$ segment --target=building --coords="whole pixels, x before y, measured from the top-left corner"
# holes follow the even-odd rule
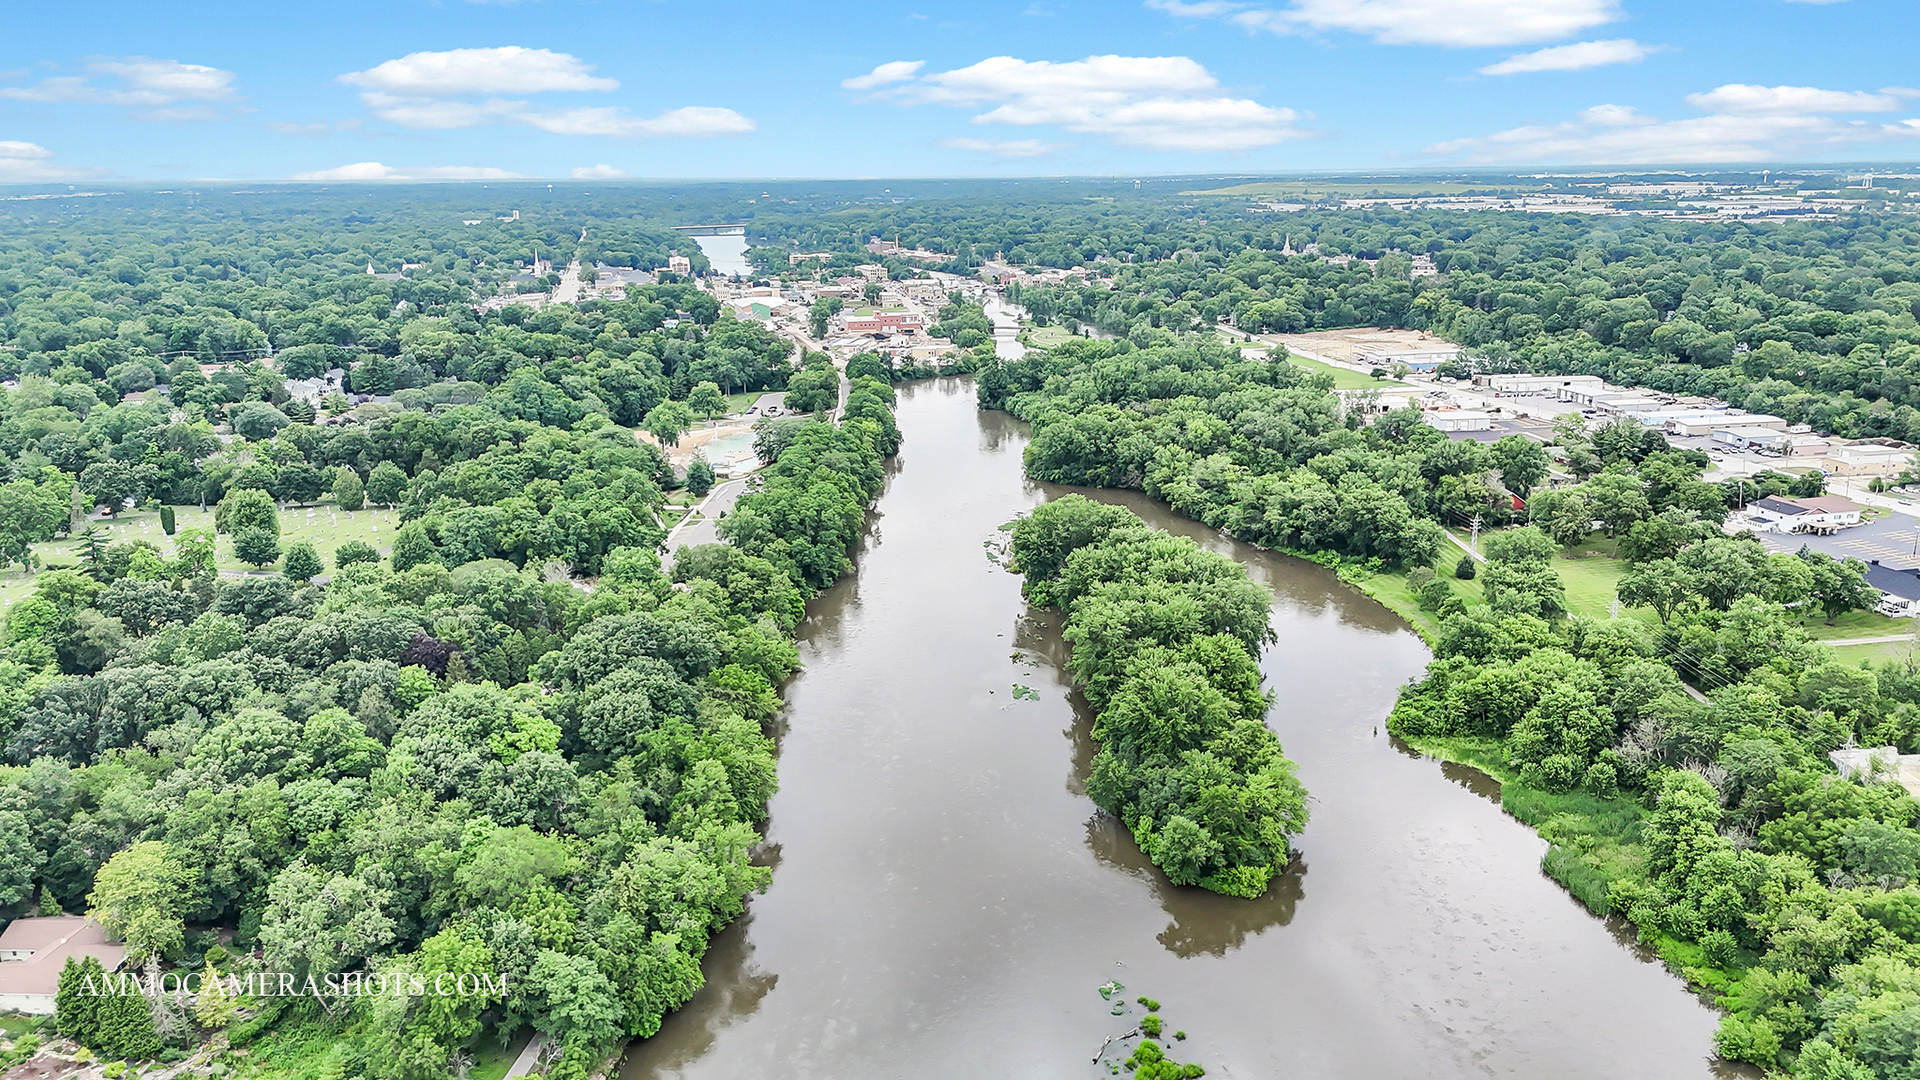
[[[1428,410],[1422,416],[1423,422],[1443,432],[1462,432],[1491,430],[1493,418],[1485,412],[1458,409]]]
[[[1731,428],[1764,428],[1786,432],[1789,426],[1785,419],[1764,414],[1753,414],[1730,411],[1704,411],[1671,418],[1665,426],[1669,434],[1696,436],[1711,435],[1716,429]]]
[[[1809,434],[1790,434],[1785,452],[1790,456],[1798,457],[1807,456],[1820,457],[1829,453],[1831,444],[1827,439]]]
[[[108,972],[117,969],[125,958],[124,946],[110,942],[103,926],[91,919],[74,916],[20,918],[12,921],[0,935],[0,1012],[13,1011],[36,1015],[53,1014],[60,975],[67,959],[94,956]]]
[[[857,334],[916,333],[925,327],[920,316],[904,312],[881,312],[870,315],[848,315],[845,321],[847,332]]]
[[[1826,496],[1798,499],[1773,496],[1761,499],[1749,505],[1748,513],[1757,526],[1785,533],[1813,532],[1823,534],[1859,524],[1864,507],[1838,496]]]
[[[1785,432],[1768,427],[1718,427],[1711,433],[1714,442],[1739,448],[1786,449],[1793,437]]]
[[[789,253],[789,263],[790,267],[798,265],[802,262],[812,260],[826,261],[832,259],[832,253],[826,252],[818,252],[814,253]]]
[[[1914,465],[1914,453],[1911,448],[1886,446],[1874,443],[1853,443],[1829,448],[1821,462],[1822,470],[1838,476],[1897,476]]]
[[[675,254],[668,257],[668,272],[685,276],[691,274],[691,263],[689,258]]]
[[[889,280],[889,274],[885,266],[876,264],[862,264],[854,269],[868,282],[884,283]]]
[[[1430,372],[1447,363],[1457,360],[1462,353],[1458,346],[1422,350],[1379,350],[1362,353],[1362,360],[1370,366],[1390,368],[1397,364],[1416,372]]]
[[[1499,394],[1542,394],[1557,395],[1562,391],[1578,387],[1586,389],[1590,393],[1604,390],[1604,381],[1597,375],[1538,375],[1522,374],[1486,374],[1474,376],[1473,383],[1478,388]]]

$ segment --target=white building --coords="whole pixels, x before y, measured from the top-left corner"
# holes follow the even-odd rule
[[[1741,426],[1716,428],[1712,433],[1713,442],[1740,448],[1784,449],[1793,437],[1785,432],[1769,428]]]
[[[1410,371],[1431,372],[1443,364],[1457,360],[1462,353],[1459,347],[1449,347],[1419,350],[1380,350],[1362,353],[1363,362],[1376,367],[1391,367],[1397,364],[1405,366]]]
[[[1771,496],[1749,504],[1748,514],[1758,526],[1785,533],[1814,532],[1824,534],[1860,523],[1864,507],[1842,497],[1826,496],[1799,499]]]
[[[125,956],[124,946],[109,942],[105,929],[91,919],[73,916],[15,918],[0,935],[0,1012],[13,1011],[34,1015],[54,1014],[60,973],[67,959],[94,955],[109,973],[119,967]]]
[[[1493,418],[1487,413],[1473,410],[1447,409],[1427,411],[1422,416],[1423,422],[1443,432],[1462,432],[1491,430]]]
[[[1499,394],[1557,394],[1561,391],[1584,387],[1589,393],[1604,391],[1604,381],[1597,375],[1538,375],[1522,374],[1495,374],[1475,375],[1473,381],[1475,386]]]
[[[1896,476],[1914,465],[1914,452],[1911,448],[1890,447],[1872,443],[1854,443],[1830,448],[1821,462],[1823,470],[1839,476]]]

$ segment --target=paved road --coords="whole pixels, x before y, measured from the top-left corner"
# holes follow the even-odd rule
[[[1889,643],[1914,640],[1916,635],[1912,632],[1907,633],[1848,639],[1832,639],[1822,640],[1822,644],[1833,646],[1844,646]]]
[[[672,528],[663,543],[668,555],[667,564],[671,565],[671,553],[680,546],[694,546],[718,542],[716,524],[721,515],[731,510],[746,487],[747,478],[726,481],[716,486],[695,509],[702,517],[697,521],[691,513]]]
[[[555,288],[552,299],[552,303],[576,303],[580,298],[583,286],[580,277],[580,263],[576,260],[565,267],[561,275],[561,280]]]

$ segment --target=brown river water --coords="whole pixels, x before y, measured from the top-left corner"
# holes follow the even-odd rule
[[[762,860],[775,868],[772,885],[715,943],[704,964],[708,985],[653,1038],[632,1047],[620,1080],[947,1077],[1088,1078],[1110,1075],[1090,1061],[1104,1039],[1133,1027],[1141,1010],[1112,1015],[1096,989],[1110,979],[1161,1001],[1168,1026],[1190,1033],[1173,1054],[1229,1078],[1705,1078],[1723,1074],[1711,1060],[1716,1015],[1607,922],[1595,918],[1538,869],[1545,842],[1499,809],[1497,782],[1397,747],[1382,727],[1398,685],[1421,673],[1428,650],[1397,617],[1315,565],[1239,544],[1136,495],[1088,492],[1238,560],[1275,594],[1275,641],[1261,663],[1278,702],[1268,718],[1314,798],[1296,865],[1255,902],[1172,886],[1082,793],[1091,756],[1090,717],[1065,677],[1057,616],[1027,609],[1018,579],[990,558],[1003,522],[1066,490],[1023,479],[1024,424],[976,409],[971,379],[946,379],[901,389],[898,420],[907,438],[850,575],[813,602],[799,636],[803,669],[788,688],[780,738],[780,791],[772,802]]]

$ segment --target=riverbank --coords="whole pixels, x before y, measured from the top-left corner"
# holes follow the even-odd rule
[[[1430,653],[1406,624],[1317,565],[1244,546],[1137,493],[1033,484],[1021,476],[1027,425],[974,407],[972,379],[943,379],[901,388],[898,415],[907,438],[848,576],[814,600],[800,629],[801,670],[788,687],[779,732],[780,778],[760,859],[778,868],[770,889],[716,939],[703,965],[708,986],[630,1054],[622,1080],[730,1080],[737,1076],[1068,1073],[1121,1027],[1081,1002],[1113,978],[1207,1018],[1180,1053],[1221,1077],[1550,1076],[1592,1080],[1627,1075],[1705,1080],[1715,1016],[1539,872],[1542,840],[1484,796],[1481,773],[1425,760],[1387,737],[1382,723],[1399,686],[1422,670]],[[1315,800],[1298,858],[1259,899],[1245,900],[1172,884],[1086,795],[1094,750],[1091,713],[1072,686],[1058,614],[1026,605],[1017,578],[991,559],[1003,524],[1073,490],[1235,560],[1272,596],[1275,640],[1260,651],[1260,672],[1280,698],[1267,719]]]

